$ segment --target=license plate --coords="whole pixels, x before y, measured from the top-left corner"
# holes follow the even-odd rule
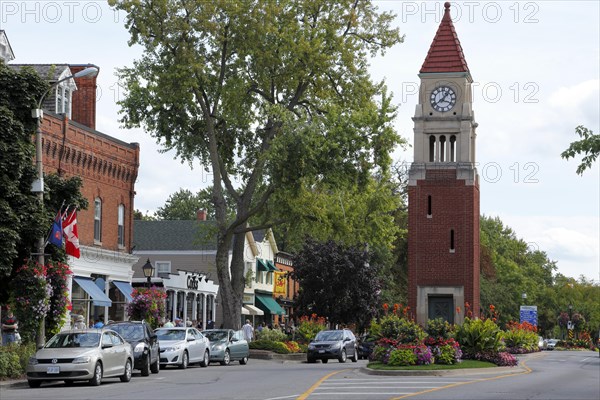
[[[60,367],[58,366],[51,366],[47,367],[47,373],[50,374],[56,374],[60,373]]]
[[[321,355],[321,353],[325,353],[325,350],[320,350],[318,351]]]

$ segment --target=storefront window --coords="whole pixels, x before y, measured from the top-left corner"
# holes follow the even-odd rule
[[[111,288],[109,290],[109,297],[112,301],[112,305],[109,309],[109,315],[108,320],[119,321],[128,320],[126,312],[127,304],[126,299],[122,292],[118,288],[111,284]]]

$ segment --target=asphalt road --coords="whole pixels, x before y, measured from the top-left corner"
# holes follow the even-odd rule
[[[331,360],[328,364],[310,364],[294,361],[276,361],[251,359],[245,367],[236,363],[226,367],[213,364],[207,368],[193,366],[184,371],[173,368],[161,370],[159,374],[141,377],[137,371],[130,383],[122,383],[117,379],[108,379],[99,387],[91,387],[82,382],[67,388],[63,383],[47,384],[38,389],[30,389],[26,385],[12,386],[0,386],[0,400],[27,399],[104,399],[153,400],[204,399],[249,400],[320,399],[331,400],[424,399],[454,399],[459,400],[478,399],[585,399],[596,400],[600,398],[600,359],[597,353],[552,351],[523,356],[520,368],[468,371],[462,370],[443,376],[386,376],[366,374],[363,368],[367,361],[340,363]]]

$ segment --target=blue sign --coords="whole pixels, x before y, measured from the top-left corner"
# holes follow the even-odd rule
[[[535,326],[537,326],[537,306],[521,306],[520,309],[520,323],[527,322]]]

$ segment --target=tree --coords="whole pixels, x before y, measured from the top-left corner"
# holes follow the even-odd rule
[[[300,285],[300,290],[295,305],[297,312],[301,315],[310,315],[315,314],[328,318],[330,324],[349,324],[356,323],[359,329],[366,327],[377,312],[381,287],[380,280],[378,274],[380,268],[376,263],[371,263],[371,254],[362,247],[358,246],[345,246],[330,240],[322,244],[313,240],[307,240],[304,247],[294,258],[294,277]]]
[[[180,188],[178,191],[170,195],[163,207],[159,207],[156,213],[156,217],[161,220],[192,220],[197,219],[197,210],[205,210],[207,214],[207,219],[215,219],[215,214],[214,207],[212,203],[212,198],[213,192],[212,187],[201,189],[195,195],[189,190]],[[229,218],[235,217],[235,206],[229,196],[225,193],[228,210]]]
[[[300,191],[324,183],[339,188],[365,184],[372,173],[386,174],[391,163],[390,152],[400,140],[391,123],[395,111],[384,84],[372,82],[368,73],[368,59],[402,41],[397,29],[391,29],[392,13],[380,13],[371,2],[351,0],[328,1],[218,0],[157,0],[150,2],[131,0],[109,0],[110,4],[127,13],[126,26],[131,34],[130,45],[140,45],[145,53],[132,67],[120,69],[119,76],[128,93],[121,102],[123,124],[127,127],[143,127],[167,149],[174,149],[181,159],[190,163],[197,158],[212,176],[212,196],[217,232],[216,265],[222,299],[225,327],[239,327],[244,283],[244,237],[246,232],[271,226],[278,221],[267,219],[253,221],[271,201],[274,192],[284,190],[289,194],[282,201],[294,201]],[[231,196],[235,205],[235,216],[229,217],[226,196]]]
[[[581,125],[576,127],[576,132],[582,139],[571,143],[567,150],[561,153],[561,157],[567,160],[573,158],[577,155],[586,154],[577,168],[576,173],[582,175],[585,170],[591,168],[593,164],[597,159],[600,154],[600,135],[594,133],[590,130]]]

